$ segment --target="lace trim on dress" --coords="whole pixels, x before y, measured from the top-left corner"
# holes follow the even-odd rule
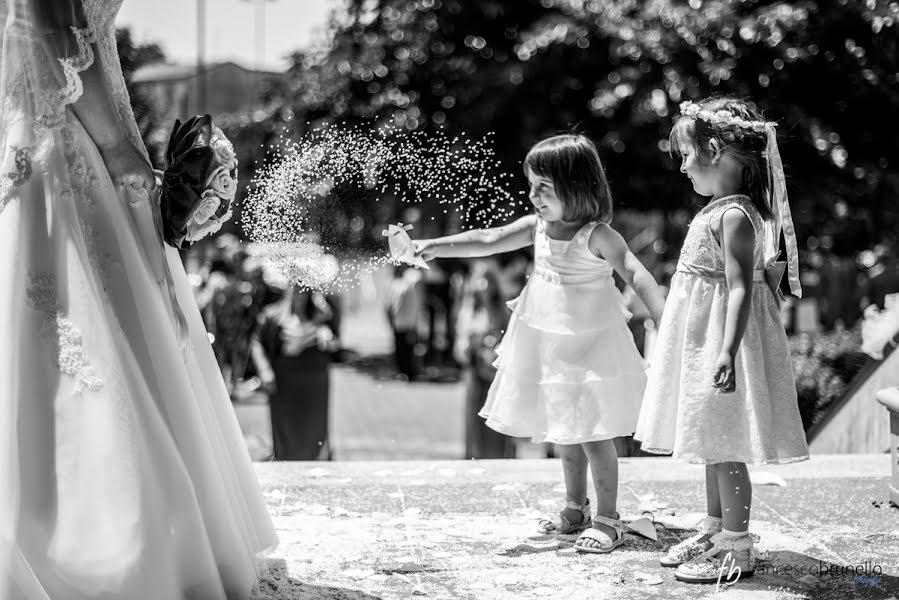
[[[55,338],[57,347],[57,365],[61,373],[75,378],[75,391],[80,392],[85,388],[92,391],[99,391],[103,386],[103,382],[97,376],[83,348],[81,331],[65,316],[56,300],[56,278],[48,274],[29,274],[29,286],[26,292],[30,304],[32,308],[45,314],[48,319],[44,333],[49,337]]]
[[[78,47],[78,53],[74,56],[58,59],[62,67],[66,80],[65,87],[58,91],[51,94],[50,101],[45,113],[37,119],[39,123],[48,127],[58,127],[65,121],[65,107],[77,101],[83,93],[83,85],[79,74],[90,67],[94,61],[94,52],[90,45],[96,42],[96,34],[91,26],[83,28],[71,27]]]

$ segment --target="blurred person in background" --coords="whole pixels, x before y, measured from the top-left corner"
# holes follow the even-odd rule
[[[455,312],[452,284],[453,271],[459,266],[457,261],[445,260],[438,263],[431,263],[430,269],[421,273],[424,315],[427,326],[426,350],[425,355],[429,365],[437,367],[451,365],[453,361],[452,350],[455,340],[454,321],[453,316]]]
[[[421,274],[418,270],[407,265],[398,265],[394,267],[393,278],[387,293],[386,304],[387,317],[394,334],[395,348],[394,352],[397,371],[409,381],[414,381],[418,374],[415,353],[415,348],[418,343],[418,329],[424,314],[424,305],[421,282]]]
[[[454,356],[457,362],[466,367],[467,375],[465,414],[465,459],[515,458],[515,440],[486,426],[485,422],[478,414],[486,399],[488,390],[496,372],[493,364],[496,358],[495,348],[501,338],[509,319],[509,311],[504,302],[510,297],[505,294],[501,284],[499,264],[494,257],[474,262],[464,285],[456,323],[456,339],[454,347]]]
[[[851,328],[861,316],[859,285],[858,279],[860,272],[855,260],[844,243],[837,244],[831,236],[823,236],[821,242],[822,263],[819,270],[820,280],[820,321],[825,330],[831,330],[839,325],[845,328]]]
[[[332,328],[334,313],[324,296],[291,284],[281,301],[265,308],[260,316],[258,330],[251,343],[251,353],[257,373],[269,395],[272,429],[274,459],[296,461],[331,460],[328,429],[331,354],[338,345]]]
[[[253,371],[250,359],[250,340],[262,308],[280,298],[280,294],[265,281],[261,262],[251,256],[236,239],[220,241],[216,238],[212,254],[207,260],[208,275],[194,290],[219,366],[233,400],[239,400],[245,391],[244,381]],[[201,267],[201,276],[205,269]]]
[[[866,284],[864,298],[862,302],[864,308],[870,305],[876,305],[878,309],[885,310],[885,296],[895,293],[899,293],[899,257],[896,250],[896,243],[889,239],[885,239],[873,249],[878,262],[868,272],[868,280]]]

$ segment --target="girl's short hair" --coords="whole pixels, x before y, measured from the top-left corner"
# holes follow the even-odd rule
[[[532,147],[526,156],[524,163],[525,175],[528,170],[539,176],[551,179],[557,194],[563,205],[563,219],[570,222],[589,221],[600,221],[606,223],[612,221],[613,205],[611,193],[596,146],[585,136],[577,134],[567,134],[550,137],[539,142]]]
[[[681,155],[684,147],[688,146],[693,148],[701,164],[708,165],[713,155],[719,151],[726,152],[743,166],[743,177],[739,191],[750,197],[763,219],[773,219],[770,202],[771,188],[766,150],[767,146],[767,133],[729,123],[712,123],[703,119],[681,115],[676,121],[669,137],[669,147],[672,155]],[[747,101],[739,98],[725,96],[708,98],[696,103],[700,110],[713,112],[724,111],[748,121],[765,121],[760,111]]]

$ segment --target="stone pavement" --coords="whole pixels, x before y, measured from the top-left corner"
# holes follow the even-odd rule
[[[359,460],[457,459],[464,457],[464,382],[446,383],[405,382],[388,380],[378,380],[344,365],[332,365],[331,382],[329,432],[335,458],[340,461]],[[254,402],[234,403],[236,415],[252,457],[256,460],[265,460],[271,454],[271,430],[269,409],[265,398],[261,396]]]
[[[886,455],[817,456],[800,464],[754,468],[752,531],[761,536],[756,576],[716,593],[715,587],[676,583],[672,570],[659,567],[657,557],[665,548],[690,535],[688,529],[704,515],[703,468],[663,458],[621,458],[619,509],[623,518],[637,518],[642,510],[653,509],[659,542],[629,534],[625,545],[607,556],[574,554],[572,537],[533,536],[537,517],[558,510],[565,499],[559,460],[290,463],[257,463],[256,468],[282,542],[267,560],[270,571],[261,586],[262,596],[271,600],[388,600],[413,597],[483,600],[503,599],[710,598],[818,599],[885,599],[899,596],[899,511],[886,504],[890,458]],[[819,571],[822,564],[830,570],[823,576]],[[799,580],[811,572],[815,578]]]

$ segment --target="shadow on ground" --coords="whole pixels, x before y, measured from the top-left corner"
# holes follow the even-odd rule
[[[268,573],[264,575],[260,584],[260,600],[384,600],[379,596],[374,595],[361,591],[344,588],[311,584],[296,579],[289,576],[286,560],[280,559],[266,559],[266,566]]]
[[[395,381],[409,381],[406,377],[398,373],[395,364],[395,359],[392,354],[360,354],[346,349],[339,357],[340,363],[374,379],[380,381],[390,380]],[[460,372],[458,368],[451,365],[427,365],[422,368],[415,380],[419,382],[438,383],[457,383],[460,378]]]

